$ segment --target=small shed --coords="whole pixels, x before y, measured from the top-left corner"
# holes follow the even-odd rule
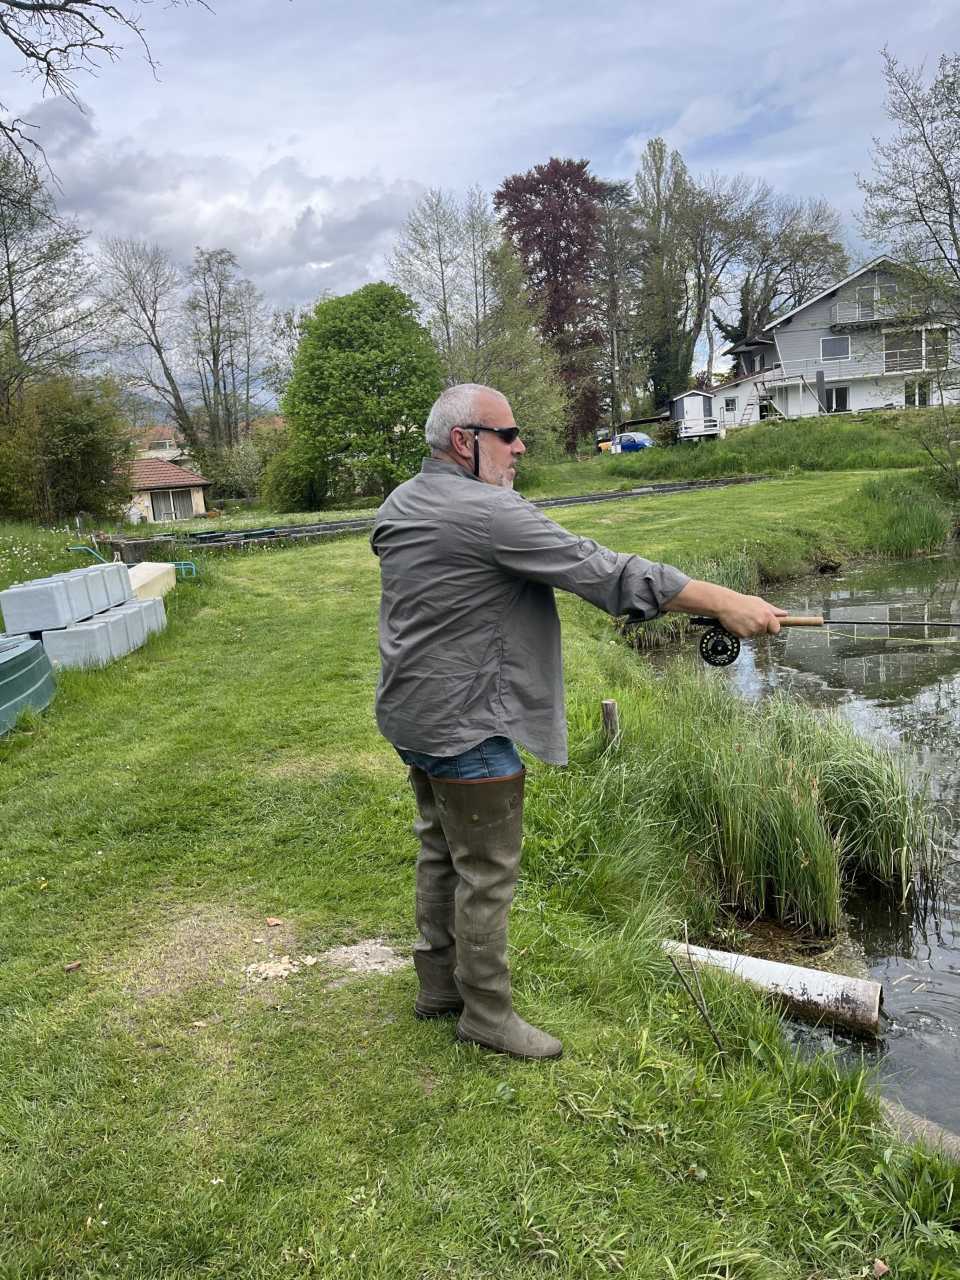
[[[713,413],[713,398],[710,393],[699,390],[690,390],[670,399],[670,419],[674,426],[675,435],[678,440],[697,439],[720,434],[717,420]]]
[[[187,519],[206,514],[204,491],[211,483],[197,473],[168,461],[155,458],[142,458],[133,461],[128,465],[133,497],[127,513],[132,522],[144,521],[150,523]]]

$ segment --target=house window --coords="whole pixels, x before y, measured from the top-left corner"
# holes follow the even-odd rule
[[[821,360],[850,359],[850,335],[841,335],[821,338]]]
[[[154,521],[166,521],[192,518],[193,513],[193,507],[190,489],[177,489],[175,490],[159,490],[151,492],[151,502]]]
[[[735,414],[737,411],[737,397],[726,397],[724,401],[724,412],[730,414]]]
[[[930,388],[929,380],[919,380],[907,379],[904,385],[906,407],[929,407]]]
[[[917,370],[923,368],[923,332],[919,330],[884,332],[884,372],[897,372]]]
[[[849,388],[845,386],[826,387],[825,394],[825,406],[828,413],[840,413],[848,411],[849,403]]]

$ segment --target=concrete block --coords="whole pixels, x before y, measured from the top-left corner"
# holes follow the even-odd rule
[[[113,612],[125,614],[131,650],[141,647],[144,643],[148,635],[146,614],[147,606],[142,601],[132,600],[115,607]]]
[[[51,575],[50,581],[63,581],[66,586],[70,599],[74,620],[78,621],[91,616],[96,611],[92,603],[88,580],[80,570],[77,570]]]
[[[155,562],[145,562],[130,567],[129,575],[134,595],[140,600],[156,597],[161,597],[176,586],[176,571],[173,563]]]
[[[44,578],[33,580],[24,584],[16,584],[0,592],[0,608],[6,629],[11,633],[24,632],[35,632],[67,626],[77,620],[69,588],[63,579]]]
[[[164,604],[160,597],[150,597],[143,601],[145,608],[145,617],[147,621],[147,629],[150,634],[161,632],[166,626],[166,616]]]
[[[110,607],[111,602],[106,579],[106,565],[90,565],[74,571],[85,578],[90,596],[94,615]]]
[[[108,632],[110,653],[114,660],[121,658],[127,654],[131,648],[128,623],[126,618],[122,612],[116,609],[112,609],[99,614],[94,618],[77,624],[78,628],[101,626],[106,626]]]
[[[108,624],[93,619],[66,628],[42,632],[42,641],[48,658],[55,667],[74,668],[101,667],[114,660],[110,639],[110,628]]]
[[[133,597],[133,590],[130,582],[128,566],[119,562],[112,562],[104,565],[106,583],[111,606],[120,604]]]

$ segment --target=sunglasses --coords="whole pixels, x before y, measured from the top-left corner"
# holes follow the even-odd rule
[[[520,428],[516,426],[505,428],[493,428],[478,424],[463,424],[457,429],[464,430],[471,430],[476,432],[483,431],[490,432],[498,436],[500,440],[509,445],[513,443],[520,435]]]

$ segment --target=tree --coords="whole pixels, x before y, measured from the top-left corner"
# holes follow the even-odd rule
[[[61,96],[82,110],[74,79],[80,71],[95,75],[102,62],[117,60],[121,53],[123,36],[131,37],[140,47],[151,69],[155,70],[138,9],[99,0],[0,0],[0,36],[12,46],[22,63],[21,72],[41,82],[42,96]],[[0,138],[11,147],[29,168],[41,146],[23,119],[6,119],[6,105],[0,101]],[[167,0],[168,5],[189,4],[190,0]],[[192,0],[207,9],[204,0]],[[141,0],[141,4],[149,4],[152,0]]]
[[[409,215],[393,256],[390,273],[403,290],[419,304],[442,357],[448,364],[452,358],[462,292],[465,263],[465,228],[463,216],[455,198],[441,189],[430,189],[417,203]]]
[[[960,448],[955,439],[956,429],[942,409],[946,387],[956,381],[956,347],[960,330],[960,55],[941,55],[936,72],[927,84],[921,69],[904,68],[886,49],[883,53],[887,97],[886,110],[897,131],[889,142],[874,141],[872,178],[857,178],[865,197],[861,225],[866,237],[887,249],[895,260],[902,320],[916,325],[918,315],[943,326],[944,338],[935,350],[943,353],[933,373],[939,388],[940,414],[924,415],[917,428],[919,439],[954,500],[960,502]]]
[[[623,418],[639,410],[640,387],[647,377],[641,326],[643,244],[638,223],[638,210],[629,183],[608,184],[600,200],[598,247],[594,268],[595,307],[605,337],[598,358],[603,395],[611,427],[615,428]]]
[[[190,289],[185,301],[191,355],[202,405],[202,413],[193,412],[194,419],[202,419],[202,446],[211,451],[236,446],[243,430],[248,434],[261,381],[261,354],[260,335],[266,326],[262,296],[250,281],[239,277],[237,258],[227,249],[197,250],[189,276]]]
[[[668,152],[664,139],[657,137],[647,143],[635,181],[641,241],[642,336],[647,355],[651,408],[660,410],[672,396],[687,389],[695,346],[696,300],[691,286],[692,270],[691,242],[687,231],[693,186],[682,158],[678,151]]]
[[[118,388],[107,380],[77,382],[61,377],[27,385],[20,403],[0,418],[0,512],[8,517],[52,523],[82,512],[103,518],[117,516],[130,497],[130,485],[123,466],[129,454],[128,434],[120,409]]]
[[[532,299],[541,316],[541,333],[556,349],[570,404],[567,441],[569,449],[595,426],[600,408],[595,361],[602,335],[591,308],[591,276],[598,247],[599,203],[606,186],[589,173],[589,162],[553,159],[526,172],[506,178],[494,196],[494,206],[500,215],[504,233],[522,263]]]
[[[99,273],[99,292],[105,324],[109,327],[113,344],[124,361],[123,376],[129,387],[148,392],[163,404],[183,438],[193,450],[203,444],[181,384],[179,345],[184,274],[165,250],[138,239],[108,238],[103,242]]]
[[[681,208],[680,227],[687,241],[692,283],[692,309],[690,317],[690,343],[694,351],[701,336],[705,334],[707,342],[706,377],[712,381],[715,347],[712,313],[714,299],[723,296],[729,269],[755,239],[766,196],[766,188],[741,175],[726,177],[713,173],[698,181],[689,183]]]
[[[825,200],[812,198],[804,202],[763,189],[753,233],[741,255],[731,292],[737,295],[737,310],[733,318],[713,315],[718,328],[728,342],[735,343],[757,336],[776,316],[802,305],[849,272],[849,260],[843,243],[841,217]]]
[[[162,248],[142,241],[116,238],[104,242],[99,287],[104,322],[122,359],[124,378],[130,387],[146,391],[161,401],[193,453],[199,456],[236,445],[249,430],[261,397],[266,359],[261,337],[267,325],[261,294],[250,281],[241,277],[235,256],[226,249],[197,249],[191,269],[185,273]]]
[[[501,245],[488,255],[485,270],[487,309],[479,327],[477,339],[466,346],[457,381],[477,382],[499,389],[510,402],[516,421],[521,425],[524,440],[534,458],[543,459],[562,451],[567,410],[566,390],[553,349],[541,339],[539,332],[540,317],[529,299],[522,267],[510,245]]]
[[[320,302],[307,320],[282,405],[292,439],[289,448],[269,465],[270,490],[289,504],[310,507],[372,493],[384,496],[416,470],[426,449],[422,426],[441,385],[441,361],[428,331],[417,322],[414,302],[394,285],[370,284],[349,295]]]
[[[90,295],[91,273],[84,250],[86,233],[75,224],[58,216],[52,196],[36,174],[11,147],[0,150],[0,408],[8,409],[27,383],[72,370],[91,348],[95,317]]]

